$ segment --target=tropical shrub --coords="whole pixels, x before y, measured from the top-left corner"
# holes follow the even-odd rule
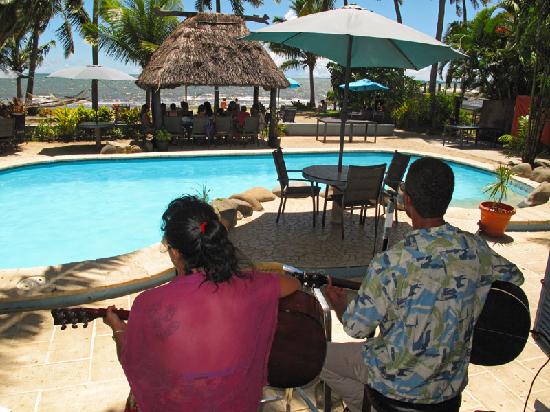
[[[517,136],[509,134],[502,135],[497,140],[503,144],[504,151],[506,155],[513,156],[521,156],[525,146],[526,137],[528,132],[529,124],[529,116],[528,115],[522,116],[518,119],[518,131]]]
[[[63,107],[64,108],[59,108],[54,111],[52,119],[56,126],[56,131],[58,136],[67,138],[68,137],[74,137],[77,131],[77,127],[79,123],[79,118],[78,118],[76,110],[71,108]]]
[[[430,110],[431,101],[430,94],[418,95],[407,99],[392,111],[392,117],[397,126],[402,128],[419,131],[424,131],[430,128],[433,123],[441,127],[448,122],[452,114],[453,105],[452,102],[452,95],[438,94],[435,97],[435,106],[436,108],[434,117],[432,117]]]
[[[172,137],[172,135],[167,131],[163,129],[160,129],[155,132],[155,139],[158,141],[171,141]]]
[[[114,139],[120,139],[124,138],[124,134],[121,128],[116,127],[112,129],[111,128],[109,135],[110,133],[110,137]]]
[[[34,129],[32,136],[32,141],[45,141],[49,142],[54,141],[57,137],[57,131],[55,126],[54,126],[51,118],[46,118],[48,119],[41,120],[37,126]]]
[[[100,106],[98,109],[97,115],[98,121],[103,122],[109,122],[114,121],[114,111],[110,108],[106,106]]]
[[[95,111],[91,108],[87,108],[82,105],[80,105],[74,109],[76,117],[78,118],[78,123],[95,121],[96,119]]]

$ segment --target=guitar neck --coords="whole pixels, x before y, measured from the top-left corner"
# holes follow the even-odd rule
[[[328,275],[320,273],[312,272],[303,272],[299,273],[293,272],[289,272],[290,275],[298,279],[304,286],[311,287],[319,287],[328,283]],[[345,288],[353,290],[357,290],[361,287],[361,282],[353,281],[335,277],[331,277],[332,283],[333,285],[338,287]]]
[[[107,308],[92,309],[90,308],[86,309],[82,308],[88,311],[89,313],[94,315],[94,319],[101,317],[105,317],[107,313]],[[116,309],[113,311],[121,320],[125,320],[125,321],[129,319],[130,311],[128,310],[120,309]]]

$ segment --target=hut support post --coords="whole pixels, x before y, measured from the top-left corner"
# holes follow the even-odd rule
[[[253,91],[253,102],[254,104],[258,104],[259,102],[259,86],[254,86]]]
[[[158,90],[153,90],[152,95],[152,108],[153,122],[155,129],[160,129],[162,126],[162,121],[161,100],[160,89],[156,89]]]
[[[214,112],[216,113],[219,107],[220,96],[219,91],[219,87],[217,86],[215,86],[214,91]]]
[[[270,109],[271,117],[269,127],[269,132],[268,145],[274,148],[278,146],[277,135],[277,124],[276,103],[277,89],[272,88],[270,91]]]

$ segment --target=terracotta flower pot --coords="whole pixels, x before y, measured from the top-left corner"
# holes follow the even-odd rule
[[[503,235],[512,216],[516,213],[515,209],[511,206],[501,203],[487,201],[481,203],[479,207],[481,211],[481,218],[478,223],[481,231],[490,236],[497,237]]]

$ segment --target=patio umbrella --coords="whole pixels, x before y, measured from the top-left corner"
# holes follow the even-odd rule
[[[308,15],[266,27],[243,37],[243,39],[278,43],[302,49],[334,61],[345,67],[345,82],[340,135],[340,146],[338,167],[341,171],[350,74],[351,67],[375,67],[419,69],[440,61],[446,61],[463,56],[448,46],[425,34],[370,11],[351,5],[342,8]]]
[[[290,84],[288,88],[289,89],[293,89],[298,88],[302,87],[300,86],[302,85],[295,80],[287,77],[286,79],[287,79]]]
[[[128,74],[116,69],[102,66],[100,65],[89,65],[85,66],[80,66],[67,68],[56,71],[48,75],[47,77],[54,77],[72,79],[92,80],[131,81],[135,81],[136,79]],[[96,124],[98,114],[96,109]]]
[[[19,75],[20,77],[20,73],[13,71],[9,69],[0,69],[0,79],[16,79]]]
[[[388,87],[381,84],[365,78],[354,82],[349,83],[349,90],[358,92],[361,91],[382,91],[389,90]],[[345,83],[338,86],[343,89],[345,87]]]

